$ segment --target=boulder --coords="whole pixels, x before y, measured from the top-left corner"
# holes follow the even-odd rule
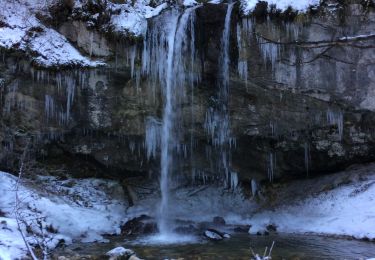
[[[266,229],[268,232],[273,233],[277,232],[277,226],[275,224],[271,224],[267,226]]]
[[[213,218],[213,224],[215,225],[222,226],[226,224],[225,219],[223,217],[217,216]]]
[[[223,239],[225,238],[229,238],[231,237],[230,234],[213,229],[212,230],[211,228],[204,231],[204,236],[209,239],[214,241],[218,241]]]
[[[223,240],[223,236],[221,236],[221,235],[218,231],[211,229],[209,229],[204,231],[204,236],[210,240],[214,241],[218,241]]]
[[[125,249],[124,247],[117,247],[107,252],[105,255],[111,257],[108,259],[112,260],[121,259],[128,259],[133,255],[135,255],[135,253],[134,251],[129,249]]]
[[[121,228],[121,233],[125,235],[132,235],[147,234],[151,234],[156,232],[157,230],[157,226],[155,222],[153,222],[151,218],[145,215],[140,216],[132,219],[125,223]]]
[[[251,228],[251,225],[247,225],[245,226],[238,226],[233,229],[234,232],[239,233],[248,233],[250,228]]]

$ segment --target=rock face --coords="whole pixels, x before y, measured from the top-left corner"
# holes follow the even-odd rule
[[[185,69],[198,79],[192,86],[184,88],[183,98],[178,103],[179,111],[177,120],[181,133],[175,155],[176,171],[195,176],[192,180],[199,183],[222,178],[227,182],[250,182],[252,178],[258,181],[306,176],[337,170],[354,163],[374,160],[375,87],[373,7],[350,3],[333,9],[332,5],[319,7],[315,14],[299,14],[291,21],[270,13],[267,20],[258,15],[242,19],[236,5],[229,21],[228,55],[229,59],[228,93],[224,110],[218,109],[223,101],[220,95],[221,75],[222,38],[228,8],[226,4],[206,4],[195,9],[191,27],[185,32],[193,44],[194,56],[189,48],[185,57],[192,57],[191,67]],[[30,141],[30,152],[36,164],[49,170],[63,167],[80,176],[100,175],[121,178],[159,173],[159,148],[157,144],[164,104],[163,91],[155,84],[150,84],[150,76],[144,73],[146,60],[142,53],[144,43],[128,44],[132,41],[114,44],[99,31],[88,30],[83,23],[74,20],[63,23],[58,30],[88,55],[107,57],[112,65],[106,68],[51,71],[33,69],[27,59],[10,52],[3,53],[4,60],[0,65],[0,158],[2,170],[16,171],[19,154]],[[229,171],[238,176],[227,181],[222,166],[216,167],[222,159],[221,153],[210,134],[210,110],[229,120],[213,126],[228,123],[231,140],[225,151],[230,158]],[[157,26],[157,18],[149,19],[149,30]]]

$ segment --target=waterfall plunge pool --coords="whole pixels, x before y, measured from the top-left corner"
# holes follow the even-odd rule
[[[328,237],[313,235],[277,234],[266,236],[259,236],[247,234],[234,234],[230,239],[214,242],[206,240],[202,237],[176,244],[158,244],[153,241],[148,240],[148,237],[141,237],[131,240],[125,239],[119,236],[108,238],[110,243],[84,243],[74,244],[67,247],[56,250],[54,255],[70,257],[75,255],[86,256],[91,256],[95,259],[100,259],[107,251],[120,246],[134,250],[139,258],[146,259],[245,259],[250,259],[251,255],[250,246],[257,253],[262,255],[266,247],[270,247],[274,240],[275,244],[272,254],[272,259],[292,259],[296,260],[333,259],[367,259],[375,256],[375,243],[371,242]]]

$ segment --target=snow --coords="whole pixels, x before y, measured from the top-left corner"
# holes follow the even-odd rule
[[[0,260],[9,260],[22,258],[27,252],[23,241],[20,233],[18,230],[17,224],[15,219],[3,217],[0,217]]]
[[[74,66],[78,65],[88,67],[102,66],[104,63],[100,61],[93,61],[79,53],[77,49],[62,35],[56,31],[43,25],[36,17],[36,10],[40,11],[44,10],[41,1],[36,0],[26,1],[13,1],[5,0],[0,11],[0,20],[5,23],[5,27],[0,27],[0,47],[8,49],[16,49],[32,53],[32,58],[34,62],[43,67],[64,66]]]
[[[106,234],[119,234],[121,224],[126,220],[125,215],[126,206],[123,201],[123,190],[116,182],[96,179],[87,179],[81,180],[69,179],[60,181],[53,177],[38,177],[36,181],[27,181],[19,187],[19,196],[22,203],[19,214],[37,236],[37,239],[31,234],[24,231],[30,244],[34,245],[38,242],[44,242],[50,248],[55,248],[63,239],[66,245],[76,241],[87,242],[107,242],[101,235]],[[18,230],[15,218],[15,186],[17,178],[7,173],[0,172],[0,209],[6,216],[0,218],[0,259],[13,259],[26,253],[26,249]],[[39,187],[34,183],[40,183]],[[6,220],[6,224],[1,222]]]
[[[88,58],[81,55],[76,48],[75,48],[68,42],[66,38],[54,30],[52,29],[46,28],[44,32],[34,37],[29,46],[33,50],[37,50],[39,54],[34,60],[36,62],[41,65],[46,67],[63,65],[76,66],[93,67],[106,64],[96,61],[90,61]]]
[[[194,0],[184,0],[183,3],[184,6],[189,7],[199,4]]]
[[[271,211],[266,211],[256,214],[249,220],[252,225],[249,231],[251,233],[263,232],[268,224],[275,224],[279,232],[296,233],[314,233],[330,235],[337,235],[352,236],[359,239],[364,238],[375,239],[375,176],[367,180],[348,185],[344,185],[332,190],[320,194],[316,196],[309,197],[295,205],[283,206]]]
[[[299,1],[293,0],[265,0],[265,2],[268,2],[268,6],[272,5],[276,5],[277,9],[285,10],[289,7],[291,7],[295,10],[300,11],[306,11],[310,6],[314,6],[319,5],[320,1],[318,0],[297,0]],[[254,9],[256,5],[259,1],[257,0],[241,0],[241,4],[244,14],[248,14]]]
[[[111,20],[111,24],[113,25],[116,32],[125,33],[130,33],[136,36],[141,36],[145,34],[147,29],[147,19],[159,15],[161,11],[167,8],[169,4],[164,3],[154,8],[149,5],[149,1],[145,0],[139,0],[135,2],[133,6],[129,4],[112,4],[112,8],[121,10],[120,14],[116,15],[112,15]]]

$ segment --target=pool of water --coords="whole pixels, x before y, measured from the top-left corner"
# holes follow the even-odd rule
[[[293,235],[281,234],[266,236],[259,236],[244,234],[237,234],[223,241],[213,242],[198,237],[196,241],[185,244],[172,244],[168,245],[164,244],[147,244],[147,239],[141,238],[134,240],[125,240],[119,237],[112,237],[108,243],[75,244],[64,249],[59,249],[57,253],[61,255],[69,256],[69,254],[76,253],[82,255],[94,255],[99,256],[104,254],[115,247],[120,246],[134,250],[139,258],[150,259],[176,259],[180,258],[187,259],[250,259],[251,255],[250,247],[257,253],[262,255],[266,247],[270,247],[274,240],[275,244],[272,255],[272,259],[288,259],[299,260],[330,259],[366,259],[371,257],[375,257],[375,243],[362,241],[342,239],[312,235]]]

